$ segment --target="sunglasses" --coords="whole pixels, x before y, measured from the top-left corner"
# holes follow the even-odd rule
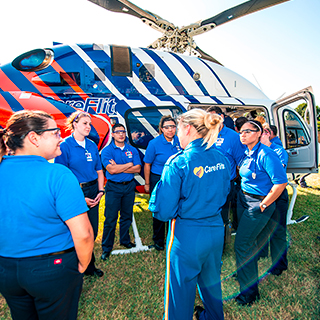
[[[113,132],[115,134],[124,134],[127,132],[124,130],[118,130]]]

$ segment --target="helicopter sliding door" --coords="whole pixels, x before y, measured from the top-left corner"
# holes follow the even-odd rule
[[[279,135],[282,141],[284,147],[288,153],[289,159],[287,170],[288,173],[307,173],[318,172],[318,166],[319,162],[318,153],[318,145],[316,109],[314,98],[311,92],[312,88],[310,87],[298,92],[290,96],[277,101],[272,107],[275,123],[279,130]],[[304,120],[294,108],[299,107],[300,108],[305,107]]]

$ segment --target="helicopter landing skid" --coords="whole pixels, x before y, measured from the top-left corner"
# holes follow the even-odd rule
[[[134,253],[142,251],[150,251],[149,247],[147,246],[143,246],[142,243],[141,239],[139,235],[135,219],[133,214],[132,224],[133,232],[134,234],[136,247],[129,249],[124,249],[114,250],[110,253],[113,255],[122,254]],[[137,204],[139,203],[135,203],[135,205]]]
[[[296,201],[297,195],[297,185],[289,182],[288,185],[292,188],[293,192],[293,193],[289,206],[287,213],[287,225],[293,224],[300,223],[307,220],[309,217],[308,215],[304,215],[301,217],[295,220],[292,220],[293,213],[293,209]]]

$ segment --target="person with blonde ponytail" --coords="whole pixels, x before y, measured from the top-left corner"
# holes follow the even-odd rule
[[[218,151],[211,147],[217,139],[219,128],[223,120],[219,115],[208,113],[200,109],[194,109],[187,112],[180,117],[178,124],[178,136],[181,146],[184,150],[169,158],[164,167],[160,180],[153,191],[149,203],[149,208],[157,219],[163,221],[171,220],[167,240],[167,260],[164,302],[165,306],[164,319],[186,320],[192,318],[195,295],[197,284],[205,309],[198,305],[195,309],[195,316],[199,319],[224,319],[223,311],[220,274],[224,237],[224,227],[220,212],[228,194],[230,186],[230,162]],[[216,181],[220,183],[212,184],[212,181]]]

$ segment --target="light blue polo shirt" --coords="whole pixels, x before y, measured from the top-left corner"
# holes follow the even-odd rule
[[[241,143],[239,134],[229,128],[224,126],[218,135],[217,141],[215,142],[214,147],[219,150],[222,154],[226,156],[230,163],[231,167],[231,180],[233,180],[237,175],[236,169],[238,165],[243,158],[245,154],[246,147]]]
[[[42,156],[5,156],[0,165],[0,174],[1,178],[0,191],[0,256],[6,257],[19,258],[41,255],[65,250],[74,246],[70,231],[65,222],[83,213],[88,210],[82,191],[74,174],[63,165],[50,163]]]
[[[241,189],[248,193],[257,195],[266,196],[272,188],[274,184],[282,184],[287,182],[287,176],[278,156],[273,150],[259,142],[258,144],[254,146],[250,153],[248,148],[245,153],[246,155],[241,164],[239,173],[241,177]]]
[[[126,143],[125,144],[123,149],[119,148],[115,144],[113,139],[110,144],[102,150],[101,155],[101,160],[104,167],[110,164],[109,160],[114,160],[118,164],[125,164],[131,162],[135,165],[141,165],[141,161],[137,149]],[[134,178],[134,174],[130,173],[126,173],[110,174],[106,169],[106,179],[116,182],[121,182],[130,181]]]
[[[180,219],[181,223],[193,225],[204,225],[211,226],[216,225],[223,226],[223,222],[220,214],[221,208],[225,202],[230,189],[230,164],[226,157],[214,148],[205,149],[206,145],[203,145],[203,139],[196,139],[188,144],[184,150],[169,158],[165,165],[161,178],[154,189],[149,202],[149,210],[153,212],[156,219],[163,221],[167,221],[174,218]]]
[[[72,135],[64,139],[64,141],[60,144],[60,147],[62,154],[54,159],[55,163],[62,164],[70,169],[75,175],[80,183],[88,182],[97,179],[98,177],[97,171],[102,170],[102,167],[98,149],[95,143],[89,139],[85,137],[85,148],[84,148],[78,144]]]
[[[158,175],[161,175],[165,164],[169,157],[180,151],[181,149],[178,137],[175,135],[172,142],[168,142],[165,138],[163,133],[149,142],[143,161],[146,163],[151,164],[151,172]]]
[[[277,144],[273,143],[269,146],[273,151],[275,151],[276,152],[285,170],[287,167],[289,157],[288,154],[285,149],[281,146]]]

